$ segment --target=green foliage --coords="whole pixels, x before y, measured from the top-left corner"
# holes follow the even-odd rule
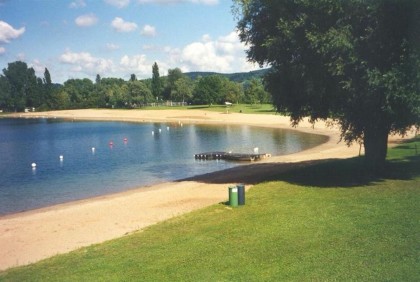
[[[5,90],[4,93],[7,96],[6,100],[9,104],[6,104],[6,110],[11,111],[23,111],[26,106],[38,106],[38,104],[41,100],[41,96],[42,94],[37,84],[37,79],[35,75],[33,68],[29,68],[25,62],[18,61],[8,64],[8,68],[3,70],[4,76],[8,82],[9,90]]]
[[[35,77],[35,71],[23,62],[10,63],[8,68],[4,70],[4,75],[0,75],[0,109],[7,111],[22,111],[27,107],[35,107],[37,111],[42,111],[59,109],[92,108],[131,108],[151,106],[160,107],[165,104],[164,99],[175,102],[194,103],[200,103],[204,101],[200,96],[204,92],[196,92],[200,77],[194,80],[190,79],[192,72],[185,76],[179,68],[169,69],[168,76],[160,77],[158,64],[154,63],[152,67],[152,79],[138,80],[135,74],[131,74],[130,79],[126,81],[118,78],[103,78],[97,73],[94,83],[89,79],[69,79],[62,85],[53,83],[50,72],[45,68],[43,79]],[[217,90],[217,99],[209,103],[223,104],[226,100],[235,103],[240,103],[244,101],[243,87],[248,81],[242,83],[236,82],[254,77],[259,79],[268,70],[262,70],[253,72],[219,75],[223,78]],[[202,72],[203,76],[210,74]]]
[[[198,80],[196,85],[194,99],[194,104],[209,104],[207,105],[216,104],[220,104],[224,103],[225,97],[224,88],[225,82],[226,84],[227,79],[221,76],[217,75],[213,75],[209,76],[203,77]]]
[[[168,71],[168,75],[166,78],[166,84],[165,88],[164,97],[169,100],[174,100],[172,95],[176,95],[175,82],[183,77],[183,74],[181,70],[182,69],[176,68],[173,69],[169,69]]]
[[[188,77],[184,76],[182,76],[182,77],[176,80],[174,84],[174,87],[172,91],[172,95],[171,96],[173,97],[174,101],[178,101],[185,102],[185,100],[187,100],[191,99],[193,92],[193,83]]]
[[[5,110],[10,109],[12,104],[12,99],[11,88],[10,84],[8,80],[5,76],[1,75],[0,76],[0,109]]]
[[[137,280],[146,281],[354,281],[416,281],[420,279],[419,262],[420,210],[419,169],[420,155],[415,153],[415,146],[420,147],[420,140],[416,139],[390,151],[391,161],[396,168],[403,166],[403,170],[395,170],[392,176],[386,175],[382,178],[359,178],[360,169],[354,159],[316,164],[284,173],[278,173],[276,180],[255,185],[246,195],[246,205],[235,209],[219,204],[169,220],[116,240],[78,250],[69,254],[57,256],[29,266],[13,269],[0,273],[0,281],[88,281],[92,280],[123,281]],[[334,169],[349,175],[345,178],[336,177],[330,172],[333,164]],[[308,180],[303,170],[315,171]],[[361,180],[349,182],[352,176]]]
[[[156,62],[155,62],[152,67],[152,72],[151,91],[153,96],[158,99],[161,95],[162,91],[162,86],[159,72],[159,68]]]
[[[261,104],[270,102],[270,97],[269,93],[266,92],[262,83],[262,81],[254,78],[250,81],[245,90],[245,101],[251,104]]]
[[[137,107],[141,105],[147,105],[147,103],[155,101],[154,100],[154,98],[150,90],[143,81],[130,81],[128,84],[128,89],[129,93],[127,101],[129,107]]]
[[[420,2],[413,0],[346,1],[272,0],[237,0],[235,8],[239,19],[238,26],[241,40],[249,45],[248,58],[262,65],[268,64],[273,67],[264,80],[279,112],[289,115],[295,125],[308,115],[312,120],[332,118],[340,126],[343,139],[349,143],[355,141],[364,143],[367,161],[374,167],[380,166],[385,160],[387,148],[387,137],[390,132],[404,133],[411,125],[420,125],[420,31]]]
[[[238,103],[243,101],[243,89],[241,84],[231,81],[226,79],[224,82],[224,88],[223,92],[225,93],[224,98],[225,101],[238,104]]]
[[[73,108],[84,108],[95,107],[96,103],[97,103],[97,99],[96,95],[91,95],[94,94],[94,86],[93,82],[89,79],[85,78],[86,79],[70,79],[65,82],[63,87],[69,98],[70,103]]]

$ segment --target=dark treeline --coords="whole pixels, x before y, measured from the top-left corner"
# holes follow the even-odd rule
[[[152,79],[138,80],[133,73],[128,81],[119,78],[101,78],[98,73],[94,82],[88,78],[80,79],[70,79],[61,84],[53,83],[51,75],[46,67],[42,78],[36,76],[35,71],[24,62],[17,61],[9,64],[0,77],[0,109],[9,112],[18,112],[33,108],[37,111],[88,108],[137,108],[146,106],[169,105],[202,104],[224,104],[225,102],[254,104],[271,102],[271,97],[264,89],[260,71],[234,75],[235,81],[228,78],[233,76],[211,73],[207,75],[191,77],[185,74],[178,68],[170,69],[166,76],[160,76],[158,64],[154,63],[151,69]],[[238,82],[237,77],[244,78]]]

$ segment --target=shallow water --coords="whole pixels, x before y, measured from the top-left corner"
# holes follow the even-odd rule
[[[239,153],[252,153],[254,147],[258,147],[260,153],[269,153],[279,155],[294,153],[317,145],[327,140],[324,136],[300,133],[295,131],[232,125],[207,126],[203,125],[185,125],[170,123],[140,123],[79,121],[75,122],[54,119],[0,119],[0,215],[8,214],[91,197],[128,190],[127,189],[180,179],[240,165],[239,163],[224,161],[196,161],[193,154],[211,151],[231,151]],[[31,163],[36,163],[36,169],[32,168]]]

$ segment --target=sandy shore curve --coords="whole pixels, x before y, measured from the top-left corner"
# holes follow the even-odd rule
[[[200,110],[123,110],[87,109],[85,110],[68,110],[37,113],[14,114],[9,117],[29,117],[77,119],[88,120],[105,120],[135,122],[189,123],[206,124],[242,124],[257,126],[298,130],[303,132],[326,135],[330,138],[326,143],[304,151],[293,154],[268,158],[260,162],[235,168],[233,173],[226,174],[218,172],[217,177],[210,181],[204,177],[197,177],[183,181],[168,182],[148,187],[143,187],[120,193],[98,197],[0,217],[0,270],[28,264],[59,254],[69,252],[78,248],[120,237],[164,220],[207,206],[226,201],[228,196],[227,187],[231,184],[242,182],[249,187],[266,174],[279,169],[279,165],[285,170],[300,162],[336,158],[345,158],[357,156],[360,149],[358,145],[348,147],[341,141],[338,128],[327,127],[324,122],[319,122],[314,125],[304,121],[296,128],[291,128],[289,118],[277,115],[246,114],[236,113],[224,113]],[[389,140],[396,141],[401,138],[396,136]],[[413,137],[413,132],[407,137]]]

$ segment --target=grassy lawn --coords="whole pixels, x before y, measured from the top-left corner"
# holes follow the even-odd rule
[[[0,280],[11,281],[73,281],[108,280],[131,281],[304,281],[312,280],[319,281],[331,280],[342,281],[420,281],[420,137],[389,151],[388,166],[382,177],[375,177],[362,170],[362,160],[358,158],[322,163],[279,175],[277,180],[257,184],[246,194],[246,206],[233,209],[223,204],[219,204],[166,221],[122,238],[75,251],[69,254],[57,256],[29,266],[12,269],[0,274]]]
[[[238,113],[243,112],[241,113],[256,114],[275,114],[276,112],[272,104],[257,104],[253,105],[247,104],[234,104],[228,107],[224,105],[199,105],[181,106],[171,107],[167,106],[151,107],[144,107],[139,110],[169,110],[173,109],[180,110],[180,109],[189,110],[199,109],[203,110],[219,112],[225,112],[228,110],[229,113]]]

